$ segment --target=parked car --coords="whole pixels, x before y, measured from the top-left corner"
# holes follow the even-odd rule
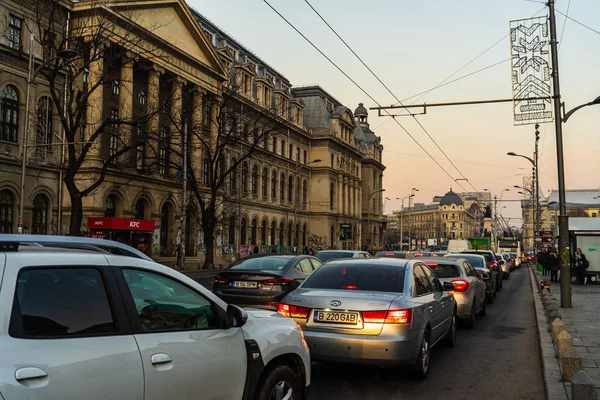
[[[425,378],[428,372],[431,347],[443,341],[452,348],[456,339],[456,301],[449,291],[456,289],[450,282],[442,284],[429,267],[419,259],[407,260],[388,258],[334,260],[326,263],[307,278],[299,288],[284,298],[279,307],[280,313],[293,318],[303,329],[313,360],[381,365],[411,365],[419,378]]]
[[[413,254],[401,251],[382,251],[384,252],[379,252],[375,254],[375,257],[394,258],[405,259],[409,259],[413,258]]]
[[[511,253],[510,253],[514,261],[514,265],[517,270],[520,267],[521,263],[521,258],[516,254],[518,253],[513,252]]]
[[[433,252],[427,251],[417,251],[411,254],[415,257],[430,257],[435,256]]]
[[[433,259],[433,258],[423,260],[432,270],[441,283],[448,282],[453,284],[455,288],[453,294],[457,304],[457,316],[468,328],[472,329],[475,327],[477,315],[486,316],[486,286],[485,284],[469,261],[463,258],[450,258],[445,257]]]
[[[313,271],[321,266],[321,261],[313,256],[305,255],[260,254],[262,255],[253,255],[240,260],[214,277],[213,293],[228,303],[240,305],[258,305],[276,308],[280,300],[290,292],[298,287]]]
[[[75,248],[52,248],[8,242],[0,234],[0,273],[3,277],[0,289],[0,313],[6,317],[0,320],[0,351],[3,356],[0,365],[0,397],[6,400],[33,398],[41,400],[110,399],[149,399],[167,398],[188,399],[209,398],[270,400],[283,392],[289,398],[304,398],[311,379],[310,356],[300,328],[292,321],[268,310],[246,310],[227,304],[196,282],[171,268],[136,257],[115,255]]]
[[[468,254],[464,253],[460,255],[448,255],[444,256],[449,258],[456,259],[463,258],[469,261],[474,268],[481,274],[481,278],[486,284],[486,297],[488,304],[493,304],[496,293],[497,272],[488,268],[486,262],[484,255]]]
[[[371,254],[365,251],[353,250],[323,250],[318,252],[315,256],[324,263],[335,259],[344,258],[368,258],[372,257]]]
[[[490,250],[467,250],[460,254],[478,254],[484,256],[486,260],[487,267],[491,270],[496,272],[496,290],[499,291],[501,290],[503,286],[502,271],[499,264],[494,251]]]
[[[512,270],[512,267],[510,259],[506,253],[500,253],[495,255],[498,263],[500,266],[502,273],[503,280],[504,279],[508,279],[510,278],[510,274]]]

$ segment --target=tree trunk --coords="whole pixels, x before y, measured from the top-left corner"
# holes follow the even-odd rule
[[[216,226],[216,222],[214,217],[215,211],[215,205],[211,203],[202,213],[202,226],[204,238],[205,248],[205,259],[203,269],[212,269],[214,266],[214,245],[215,239],[214,235]]]
[[[82,222],[83,218],[83,212],[82,199],[78,192],[73,193],[69,190],[71,205],[71,211],[69,227],[69,236],[82,236],[81,227]]]

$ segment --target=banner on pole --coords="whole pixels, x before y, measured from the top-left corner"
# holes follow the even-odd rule
[[[520,125],[553,122],[552,101],[551,71],[549,61],[549,31],[546,17],[537,17],[529,19],[510,21],[511,55],[511,66],[513,97],[514,125]]]

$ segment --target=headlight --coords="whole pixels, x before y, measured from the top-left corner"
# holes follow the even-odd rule
[[[301,336],[302,343],[307,347],[308,347],[306,342],[304,334],[302,329],[297,323],[297,327],[299,332]]]

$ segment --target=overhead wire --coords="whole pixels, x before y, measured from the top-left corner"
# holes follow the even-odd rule
[[[560,52],[561,47],[565,30],[567,24],[569,11],[570,9],[571,4],[571,0],[569,0],[566,12],[565,19],[562,29],[560,39],[558,45],[558,51]]]
[[[263,0],[264,3],[281,18],[295,31],[326,59],[330,63],[361,91],[376,104],[380,107],[382,107],[380,103],[361,86],[340,67],[294,25],[273,6],[267,0]],[[394,120],[407,135],[419,146],[440,169],[454,181],[457,181],[419,142],[400,122],[393,118]],[[391,117],[389,111],[385,110],[386,113]],[[458,183],[461,188],[466,191],[467,190]]]
[[[555,9],[556,12],[562,15],[567,19],[581,26],[586,28],[595,33],[600,35],[600,31],[597,30],[567,15],[563,13],[557,9]]]
[[[378,81],[396,100],[400,105],[404,107],[403,103],[395,94],[364,61],[327,21],[312,5],[308,0],[304,0],[305,2],[349,50]],[[414,114],[410,113],[414,120],[444,156],[447,160],[459,174],[480,196],[484,197],[473,185],[451,159],[437,142]],[[455,179],[454,180],[463,190],[467,190]],[[407,111],[409,110],[405,107]]]

